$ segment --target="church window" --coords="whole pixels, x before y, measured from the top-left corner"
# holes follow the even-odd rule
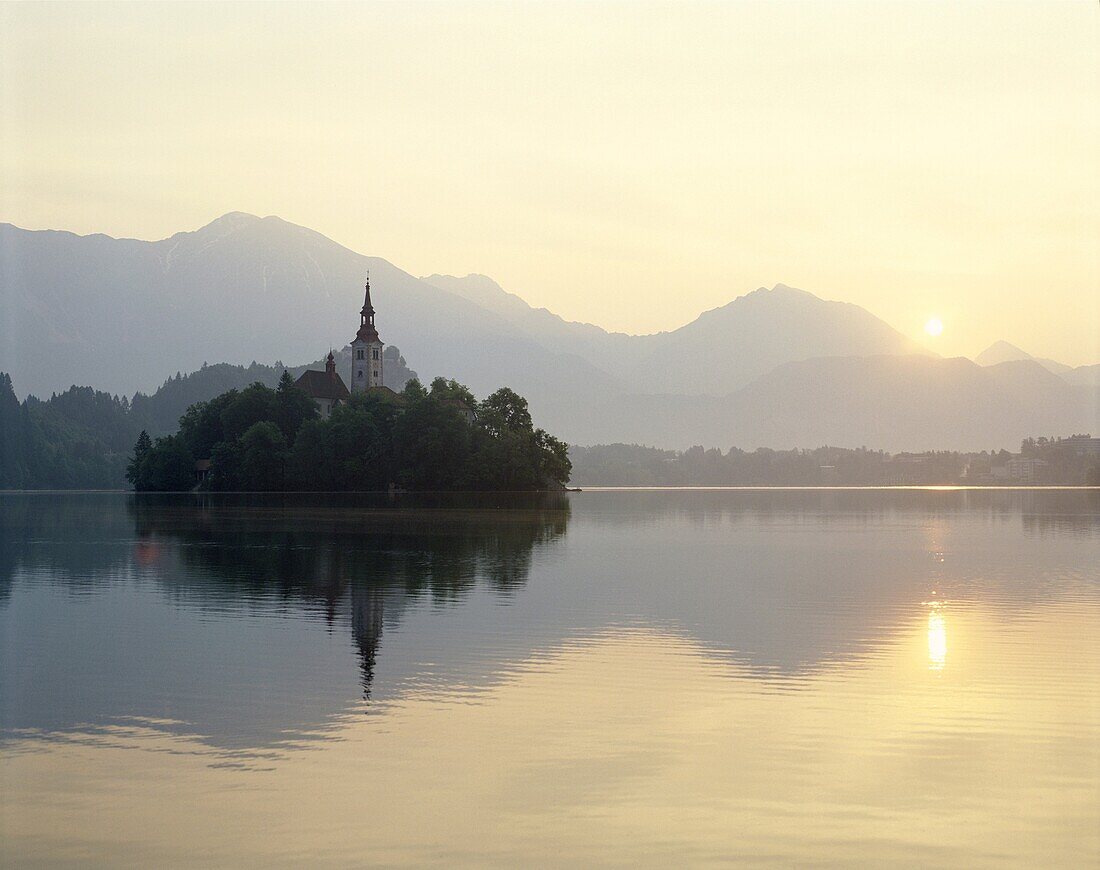
[[[356,358],[360,360],[364,359],[364,353],[363,349],[357,349],[357,356]]]
[[[363,371],[359,369],[357,377],[360,378],[364,377],[363,376]]]
[[[373,353],[372,351],[374,361],[379,359],[379,353],[378,349],[373,349]]]

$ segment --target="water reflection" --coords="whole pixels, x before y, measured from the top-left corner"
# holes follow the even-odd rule
[[[1100,501],[1089,493],[955,492],[594,492],[540,499],[373,499],[0,495],[0,729],[6,755],[0,863],[279,863],[500,864],[593,864],[612,854],[624,863],[897,864],[1094,864],[1098,855],[1095,702],[1100,649]]]
[[[337,505],[320,498],[49,496],[0,497],[6,569],[0,585],[9,598],[17,583],[24,593],[0,627],[24,654],[0,661],[0,729],[6,732],[62,733],[75,728],[156,719],[165,730],[197,733],[218,746],[244,748],[269,745],[311,734],[355,700],[339,649],[343,631],[355,644],[361,698],[371,698],[383,633],[399,627],[410,607],[452,607],[479,593],[506,604],[526,581],[536,552],[565,536],[571,510],[564,496],[490,496],[466,499],[342,497]],[[314,636],[310,626],[319,621],[328,628],[327,639]]]
[[[934,600],[981,598],[1013,615],[1080,592],[1080,583],[1094,583],[1100,504],[1094,492],[673,491],[669,492],[598,492],[540,497],[469,496],[384,498],[66,495],[0,496],[0,590],[8,601],[18,576],[24,594],[6,622],[12,650],[35,662],[35,673],[21,672],[17,654],[0,663],[8,703],[0,705],[0,728],[50,732],[128,717],[169,719],[219,745],[249,748],[312,732],[362,698],[383,702],[424,688],[477,690],[501,678],[519,660],[614,625],[655,625],[685,633],[725,661],[776,685],[797,688],[809,675],[873,657],[901,631],[935,588]],[[928,667],[941,669],[946,661],[946,624],[942,611],[928,614]],[[343,638],[354,641],[354,673],[346,671]],[[32,624],[53,626],[51,632],[29,632]]]
[[[938,603],[932,604],[928,617],[928,630],[927,628],[929,669],[933,671],[942,671],[946,663],[947,653],[947,632],[946,621]]]
[[[206,498],[182,505],[177,498],[135,497],[128,502],[136,528],[135,558],[143,556],[146,565],[158,563],[159,542],[172,541],[188,572],[165,574],[165,583],[187,583],[191,592],[204,598],[234,601],[259,595],[299,601],[303,606],[320,605],[329,624],[336,620],[340,604],[347,602],[352,635],[359,650],[363,697],[368,699],[387,611],[393,623],[400,619],[406,601],[427,594],[433,602],[456,604],[479,583],[502,595],[512,595],[527,579],[534,549],[565,534],[569,516],[569,502],[561,495],[497,496],[343,497],[337,505],[318,497],[266,498],[246,497]],[[194,584],[196,576],[209,578],[210,583]]]

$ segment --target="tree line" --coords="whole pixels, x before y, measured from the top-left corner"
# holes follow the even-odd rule
[[[279,361],[270,366],[254,362],[247,366],[223,364],[204,365],[194,372],[169,377],[153,394],[136,393],[131,397],[114,395],[86,386],[73,386],[44,400],[32,395],[20,403],[10,376],[0,371],[0,489],[108,489],[125,487],[127,457],[138,433],[144,430],[153,438],[176,431],[180,417],[190,405],[233,389],[242,389],[258,381],[275,388],[285,370],[296,376],[308,368],[323,368],[324,360],[312,364],[288,368]],[[414,375],[395,346],[385,348],[387,382],[394,378],[399,385]]]
[[[892,454],[877,450],[825,446],[813,449],[775,450],[763,447],[749,452],[735,447],[725,451],[696,446],[684,451],[665,450],[633,444],[612,444],[570,448],[574,480],[580,485],[644,486],[815,486],[940,485],[1020,483],[1010,478],[994,478],[994,469],[1005,469],[1010,460],[1019,458],[1043,460],[1031,482],[1061,485],[1100,485],[1100,457],[1083,454],[1064,441],[1053,438],[1025,439],[1018,455],[999,449],[976,452],[940,451]]]
[[[180,419],[177,433],[152,440],[144,431],[139,436],[125,474],[138,491],[176,491],[194,488],[196,460],[209,460],[208,476],[201,484],[203,489],[229,491],[377,491],[394,486],[411,490],[538,490],[561,487],[569,480],[571,465],[566,444],[533,424],[526,399],[505,387],[479,402],[463,384],[437,377],[427,389],[413,378],[399,394],[384,389],[354,394],[326,419],[320,419],[314,402],[284,373],[275,390],[259,382],[191,405]]]

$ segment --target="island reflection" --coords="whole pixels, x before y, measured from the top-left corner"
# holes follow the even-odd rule
[[[0,628],[17,654],[0,663],[0,733],[50,737],[156,718],[159,730],[196,735],[227,750],[263,747],[310,734],[371,695],[384,631],[398,628],[410,607],[450,608],[479,591],[496,604],[507,603],[528,578],[535,552],[565,536],[571,514],[564,494],[429,496],[317,496],[41,494],[0,496]],[[349,631],[357,656],[357,677],[347,673],[342,645]],[[319,640],[313,627],[324,623],[331,641]]]
[[[595,492],[534,496],[124,496],[116,494],[0,495],[0,627],[13,654],[0,664],[0,724],[6,733],[63,734],[128,719],[161,719],[160,729],[191,733],[220,748],[259,748],[317,731],[348,711],[379,711],[396,699],[429,693],[472,696],[578,638],[599,637],[623,627],[684,637],[729,673],[761,681],[769,691],[799,691],[820,673],[849,673],[881,654],[918,619],[925,623],[925,666],[949,646],[948,669],[963,662],[951,637],[963,610],[980,606],[1008,621],[1028,618],[1054,603],[1089,601],[1089,559],[1100,533],[1100,499],[1088,492],[770,491]],[[940,602],[944,631],[928,623],[928,601]]]
[[[359,651],[364,699],[369,697],[386,615],[397,621],[407,599],[428,596],[433,603],[458,603],[478,585],[507,597],[528,580],[534,549],[564,535],[569,521],[569,501],[561,494],[438,495],[342,496],[334,505],[332,496],[200,496],[191,501],[169,496],[134,496],[128,503],[136,533],[135,561],[150,565],[159,562],[161,543],[170,543],[187,571],[166,574],[167,583],[181,582],[208,602],[278,598],[320,615],[332,625],[343,601],[349,609],[351,632]]]

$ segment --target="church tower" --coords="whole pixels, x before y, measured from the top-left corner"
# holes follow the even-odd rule
[[[361,325],[351,345],[352,365],[351,392],[361,392],[373,387],[379,387],[383,385],[382,352],[383,346],[375,325],[375,312],[371,302],[369,278],[369,272],[366,280],[364,305],[361,311]]]

